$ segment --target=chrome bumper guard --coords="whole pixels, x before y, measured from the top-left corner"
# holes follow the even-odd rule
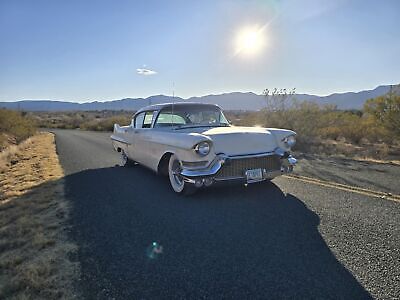
[[[263,179],[258,181],[260,181],[273,178],[283,174],[290,173],[293,171],[293,167],[297,164],[297,160],[287,152],[279,148],[278,148],[272,152],[249,155],[232,156],[220,155],[212,162],[208,168],[194,170],[184,169],[181,171],[181,175],[186,182],[194,184],[196,187],[207,186],[211,185],[215,182],[229,181],[234,180],[241,180],[246,181],[246,175],[238,177],[217,178],[216,175],[223,166],[223,165],[231,160],[250,158],[260,158],[275,155],[279,156],[280,162],[281,163],[280,170],[270,170],[262,169]]]

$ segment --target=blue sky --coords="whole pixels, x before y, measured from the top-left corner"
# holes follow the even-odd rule
[[[235,91],[248,91],[260,93],[266,88],[295,88],[299,92],[326,95],[334,92],[355,91],[373,88],[381,84],[392,84],[400,82],[399,56],[400,52],[400,1],[339,0],[265,1],[135,1],[131,0],[107,1],[60,1],[56,0],[40,1],[0,0],[0,101],[12,101],[26,99],[49,99],[85,102],[97,100],[101,101],[133,97],[145,97],[158,94],[172,94],[173,88],[177,96],[186,97]],[[237,53],[238,37],[243,28],[259,28],[257,39],[263,40],[263,46],[254,53]],[[144,75],[150,69],[154,74]]]

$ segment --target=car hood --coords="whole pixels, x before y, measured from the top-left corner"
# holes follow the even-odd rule
[[[197,128],[191,128],[185,129],[186,132],[197,133],[209,137],[213,143],[214,152],[217,154],[223,153],[230,156],[252,154],[274,151],[278,146],[275,137],[272,132],[265,128],[251,127],[247,127],[229,126],[231,127]]]

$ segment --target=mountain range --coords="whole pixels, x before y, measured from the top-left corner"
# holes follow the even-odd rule
[[[210,95],[185,99],[178,97],[159,95],[151,96],[147,98],[128,98],[102,102],[96,101],[92,102],[82,103],[52,100],[26,100],[10,102],[0,102],[0,108],[30,111],[75,111],[79,110],[83,111],[104,110],[130,110],[134,111],[150,104],[155,104],[173,102],[194,102],[218,104],[225,110],[241,110],[254,111],[262,109],[266,104],[266,100],[264,95],[260,95],[250,92],[233,92],[215,95]],[[336,105],[338,109],[348,110],[349,109],[361,109],[366,100],[385,94],[390,90],[390,85],[381,85],[374,89],[357,92],[336,93],[326,96],[321,96],[305,94],[296,94],[292,97],[299,101],[311,101],[320,104],[325,104]]]

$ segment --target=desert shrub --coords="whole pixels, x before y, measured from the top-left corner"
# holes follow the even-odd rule
[[[121,123],[121,125],[126,125],[130,123],[133,112],[129,111],[90,111],[68,112],[38,112],[32,113],[39,127],[46,128],[71,129],[75,129],[79,128],[84,130],[107,131],[112,130],[113,126],[113,122]]]
[[[3,142],[3,144],[8,137],[13,138],[18,143],[33,135],[36,131],[36,125],[34,121],[27,115],[20,112],[4,109],[0,109],[0,136],[3,136],[0,139],[0,143]]]
[[[390,132],[398,138],[400,138],[400,95],[393,91],[392,91],[387,94],[373,99],[369,99],[364,106],[364,111],[375,119],[377,125],[381,126],[387,130],[390,134]]]
[[[96,119],[80,124],[80,128],[84,130],[103,131],[112,131],[115,123],[117,123],[121,125],[127,125],[131,122],[131,118],[127,116],[115,116],[110,118],[102,119]]]
[[[234,124],[249,126],[260,125],[266,127],[272,127],[292,129],[298,133],[298,142],[296,146],[298,150],[306,151],[310,150],[311,145],[315,146],[323,143],[327,140],[335,140],[357,145],[372,143],[378,143],[395,144],[400,141],[400,96],[396,95],[390,94],[367,101],[364,110],[355,110],[347,111],[339,110],[333,106],[320,105],[310,102],[299,102],[293,101],[280,106],[285,109],[268,109],[268,107],[261,111],[252,113],[231,113],[229,116]]]
[[[362,119],[359,114],[355,114],[352,112],[346,112],[337,111],[331,112],[321,115],[319,119],[319,127],[316,134],[322,138],[328,138],[337,140],[343,138],[354,143],[358,144],[364,136],[363,128]]]
[[[300,137],[307,140],[313,137],[321,136],[320,130],[336,122],[336,115],[333,114],[332,107],[325,107],[309,102],[294,103],[289,109],[278,111],[272,111],[264,110],[259,113],[259,117],[257,121],[260,125],[267,127],[287,128],[296,131]],[[337,129],[330,128],[329,134],[338,137],[339,133]],[[324,133],[328,135],[328,132]]]

